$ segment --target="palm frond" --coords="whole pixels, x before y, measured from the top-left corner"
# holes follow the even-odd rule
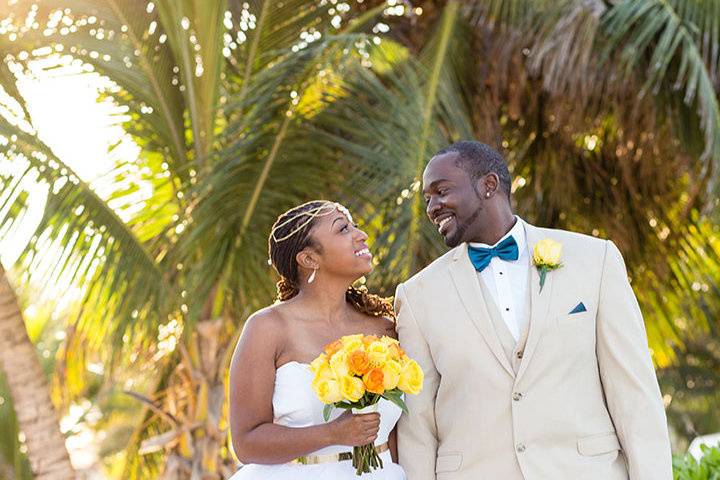
[[[3,400],[0,404],[0,443],[0,479],[4,479],[31,480],[33,477],[30,465],[25,455],[21,453],[18,438],[19,433],[14,406],[6,380],[4,375],[0,371],[0,396]]]
[[[330,4],[324,5],[319,2],[308,2],[301,0],[278,1],[274,0],[257,0],[243,3],[239,0],[231,0],[228,5],[233,18],[234,36],[238,45],[229,60],[235,73],[233,84],[240,89],[235,98],[235,102],[242,102],[247,94],[252,76],[265,68],[272,62],[276,61],[276,55],[281,52],[286,52],[294,46],[299,48],[304,39],[299,35],[303,33],[314,34],[316,30],[323,36],[326,32],[327,21],[322,22],[329,17],[328,10],[332,8]]]
[[[615,5],[603,16],[603,27],[607,36],[607,52],[620,49],[619,57],[626,76],[634,76],[638,70],[644,71],[645,80],[641,95],[651,92],[657,94],[662,89],[666,91],[681,91],[684,104],[694,106],[704,133],[704,149],[700,157],[704,162],[704,170],[712,172],[709,188],[714,192],[718,186],[718,163],[720,159],[720,106],[715,88],[718,79],[712,76],[716,69],[720,47],[717,36],[720,29],[720,3],[716,0],[701,2],[686,0],[663,1],[659,0],[640,0],[636,1],[624,1]]]
[[[216,295],[225,296],[238,308],[247,301],[268,302],[273,298],[272,282],[266,281],[270,274],[266,256],[267,232],[282,209],[309,199],[325,195],[336,182],[335,175],[327,169],[327,159],[312,145],[304,141],[305,137],[298,127],[304,120],[298,108],[306,90],[314,84],[319,69],[332,69],[335,64],[343,62],[342,48],[352,46],[354,38],[322,42],[255,75],[248,96],[229,102],[230,117],[234,108],[244,111],[244,121],[233,128],[228,128],[224,135],[227,147],[219,152],[215,167],[202,188],[198,202],[193,208],[189,233],[178,248],[186,262],[197,266],[196,281],[205,295],[220,280],[222,285]],[[188,260],[212,245],[220,253],[212,258],[207,257]],[[243,129],[245,122],[262,128]],[[241,298],[236,297],[238,292],[243,292]]]
[[[138,240],[135,235],[103,200],[45,145],[32,134],[23,131],[0,116],[0,133],[6,141],[2,143],[2,153],[12,161],[12,167],[0,179],[2,186],[3,217],[0,221],[0,230],[8,232],[27,206],[26,181],[38,182],[47,188],[47,198],[43,216],[35,232],[19,261],[26,267],[26,273],[44,282],[65,285],[79,284],[88,285],[83,301],[84,314],[79,327],[86,335],[85,340],[93,339],[95,348],[103,341],[110,340],[121,352],[124,335],[141,334],[146,335],[156,328],[155,312],[167,293],[167,288],[151,254]],[[138,289],[135,285],[146,282],[147,288]]]
[[[166,35],[182,80],[182,90],[193,134],[192,139],[196,161],[202,169],[212,148],[215,133],[216,111],[220,85],[220,77],[224,61],[221,45],[224,31],[223,14],[226,8],[224,1],[208,3],[200,0],[190,0],[182,2],[163,1],[157,4],[160,23]]]
[[[371,51],[370,60],[380,71],[358,66],[344,78],[339,94],[331,95],[332,102],[313,122],[317,138],[333,150],[350,176],[342,185],[342,198],[367,222],[364,226],[373,239],[373,246],[383,281],[370,280],[385,293],[391,293],[392,287],[428,263],[444,250],[437,232],[426,219],[423,200],[419,190],[423,169],[432,155],[447,143],[472,136],[472,125],[461,92],[460,76],[465,45],[458,3],[450,1],[438,23],[436,32],[418,61],[411,60],[394,44],[386,39]]]
[[[24,31],[16,41],[28,52],[50,44],[56,48],[39,50],[45,55],[60,49],[94,68],[99,73],[112,79],[122,90],[114,92],[135,115],[129,131],[142,131],[145,147],[162,153],[176,176],[187,182],[187,157],[184,122],[184,101],[175,69],[178,62],[164,37],[157,10],[148,8],[148,2],[140,0],[49,0],[40,5],[35,15],[41,27]],[[22,0],[14,4],[13,10],[17,16],[31,9],[32,2]]]

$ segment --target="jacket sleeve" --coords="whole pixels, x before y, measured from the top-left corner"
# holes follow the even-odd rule
[[[435,470],[438,442],[435,415],[435,403],[440,377],[437,371],[426,339],[413,312],[413,308],[408,301],[404,287],[401,283],[396,290],[395,303],[398,336],[401,346],[409,356],[418,362],[424,373],[424,382],[422,391],[417,395],[406,395],[405,400],[410,414],[401,415],[398,425],[398,449],[399,463],[405,470],[408,478],[414,480],[436,480]]]
[[[599,297],[597,319],[597,353],[600,375],[609,411],[628,464],[630,480],[672,480],[671,451],[666,417],[660,391],[649,352],[646,333],[640,308],[630,285],[622,255],[612,242],[607,241]]]

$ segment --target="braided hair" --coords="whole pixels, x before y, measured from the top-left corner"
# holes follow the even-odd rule
[[[281,278],[277,283],[278,301],[287,301],[299,293],[300,285],[298,266],[296,259],[297,254],[307,247],[312,247],[320,251],[321,247],[310,234],[320,216],[319,212],[333,210],[337,208],[335,203],[322,200],[314,200],[293,208],[279,216],[272,228],[269,240],[269,259]],[[358,287],[350,286],[346,293],[346,301],[360,312],[372,316],[379,317],[383,316],[391,318],[395,317],[392,305],[388,299],[369,293],[365,286]]]

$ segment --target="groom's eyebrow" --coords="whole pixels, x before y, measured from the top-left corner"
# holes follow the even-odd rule
[[[432,182],[424,189],[423,188],[423,192],[426,192],[435,188],[440,184],[449,180],[445,179],[439,179]]]

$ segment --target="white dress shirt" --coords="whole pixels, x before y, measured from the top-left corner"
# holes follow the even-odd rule
[[[490,263],[482,272],[478,272],[479,281],[483,282],[492,295],[496,305],[500,311],[502,317],[515,340],[518,341],[521,333],[527,324],[529,315],[527,298],[528,277],[530,269],[530,258],[523,221],[516,215],[516,222],[509,232],[499,240],[496,244],[492,246],[480,243],[469,243],[474,247],[488,248],[495,247],[509,236],[513,236],[518,246],[518,259],[514,261],[506,261],[494,256]]]

